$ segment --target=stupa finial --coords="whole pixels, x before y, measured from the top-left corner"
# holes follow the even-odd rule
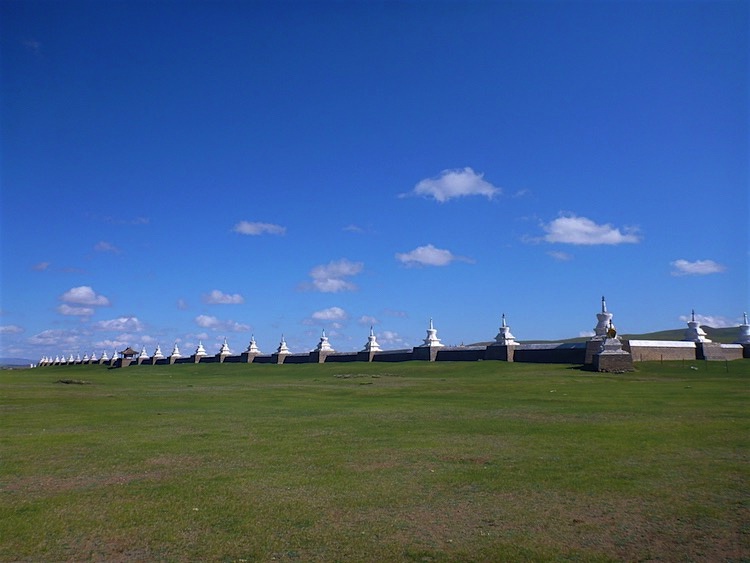
[[[744,314],[743,312],[743,324],[747,325],[748,323],[748,319],[746,311]]]
[[[602,313],[607,313],[606,304],[605,296],[602,296],[601,302],[602,304]]]
[[[502,322],[501,326],[504,328],[507,327],[506,321],[506,317],[504,313],[502,315]]]

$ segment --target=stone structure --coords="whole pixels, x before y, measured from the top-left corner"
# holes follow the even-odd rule
[[[231,351],[229,347],[227,342],[227,338],[225,337],[222,345],[219,352],[216,356],[216,359],[221,363],[223,363],[227,357],[231,356]]]
[[[503,312],[498,334],[495,337],[495,342],[486,348],[485,359],[492,359],[511,362],[514,361],[515,351],[518,345],[513,334],[511,333],[510,328],[507,324],[505,315]]]
[[[275,363],[279,364],[283,364],[286,359],[286,357],[291,355],[291,352],[288,347],[283,334],[282,335],[281,340],[275,354],[273,354],[275,359]]]
[[[261,355],[261,351],[258,347],[253,334],[251,335],[251,339],[246,350],[241,355],[241,361],[247,363],[252,363],[256,357]]]
[[[178,347],[177,342],[174,343],[173,349],[169,357],[169,360],[170,364],[173,364],[182,357],[182,356]]]
[[[199,363],[203,358],[207,356],[207,353],[203,345],[201,340],[199,340],[199,344],[193,356],[194,361],[195,363]]]
[[[633,371],[633,365],[632,356],[628,351],[624,350],[615,328],[610,317],[609,325],[605,339],[602,342],[599,350],[594,354],[592,363],[594,371],[603,372],[620,372]]]
[[[430,361],[436,361],[438,352],[444,346],[437,336],[437,331],[434,327],[432,318],[430,318],[427,334],[422,345],[414,349],[413,353],[414,359]]]
[[[392,362],[415,360],[440,361],[469,361],[492,360],[539,363],[560,363],[585,366],[589,369],[618,372],[632,369],[633,361],[686,360],[731,360],[750,357],[750,325],[745,314],[739,329],[739,339],[733,344],[720,344],[711,342],[695,320],[694,311],[686,333],[693,339],[680,341],[620,340],[612,322],[612,313],[608,312],[602,297],[602,311],[597,316],[598,321],[593,338],[586,342],[525,344],[517,342],[503,314],[498,334],[490,345],[458,346],[446,346],[441,343],[431,318],[424,343],[413,348],[394,350],[382,350],[371,325],[366,345],[360,352],[335,352],[323,330],[317,348],[308,353],[291,354],[283,335],[275,354],[262,355],[253,335],[246,350],[240,356],[232,356],[226,337],[217,356],[208,356],[201,341],[193,356],[183,358],[176,343],[170,356],[165,359],[158,344],[149,364],[168,364],[201,362],[289,363]],[[37,366],[96,364],[127,366],[137,358],[139,364],[144,363],[147,356],[144,347],[139,354],[129,347],[122,352],[122,360],[115,350],[110,360],[105,350],[97,361],[97,354],[84,355],[83,359],[70,353],[56,356],[43,356]],[[606,320],[607,330],[603,335],[601,325]]]
[[[712,341],[706,337],[708,336],[703,329],[699,326],[699,322],[695,320],[695,311],[692,309],[691,316],[691,321],[688,322],[688,328],[685,332],[684,340],[687,341],[711,343]]]

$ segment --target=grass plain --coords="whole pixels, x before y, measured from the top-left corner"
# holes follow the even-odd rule
[[[71,366],[0,372],[0,560],[5,561],[552,561],[750,561],[750,409],[750,360],[725,363],[685,362],[641,363],[633,374],[605,375],[581,371],[574,366],[505,363],[501,362],[295,365],[288,366],[224,364],[129,367],[118,371],[99,366]],[[62,384],[66,378],[86,384]]]

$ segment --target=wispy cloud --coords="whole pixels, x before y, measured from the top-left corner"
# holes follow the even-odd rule
[[[560,251],[551,251],[546,253],[557,261],[569,261],[573,259],[572,255],[568,253]]]
[[[715,328],[723,328],[736,327],[739,323],[722,316],[712,315],[704,315],[696,314],[695,319],[700,325]],[[684,322],[692,321],[692,315],[683,315],[678,318]]]
[[[90,286],[80,286],[72,288],[59,297],[60,300],[66,303],[89,306],[106,306],[110,305],[109,299],[102,295],[97,294]]]
[[[254,222],[242,221],[233,226],[233,232],[245,235],[261,235],[265,234],[282,235],[286,234],[286,227],[274,224],[259,222]]]
[[[188,305],[186,301],[185,300],[180,298],[179,300],[178,298],[176,305],[179,310],[184,310],[188,309]]]
[[[123,316],[115,319],[99,321],[93,324],[93,328],[103,331],[132,332],[140,332],[144,329],[144,325],[138,318],[133,316],[127,317]]]
[[[357,286],[346,278],[352,277],[362,272],[364,265],[362,262],[353,262],[346,259],[342,259],[337,261],[332,261],[327,264],[317,266],[312,269],[309,274],[312,279],[311,283],[303,284],[302,287],[326,293],[334,293],[344,291],[353,291],[357,289]]]
[[[29,338],[29,342],[34,345],[54,347],[63,347],[67,349],[78,346],[80,342],[80,336],[77,331],[64,330],[58,329],[49,329],[36,334]]]
[[[373,316],[365,315],[363,315],[357,320],[358,324],[365,326],[372,326],[378,324],[379,324],[379,320]]]
[[[50,262],[40,262],[31,267],[33,270],[38,271],[44,271],[48,270],[48,269],[51,264]]]
[[[314,312],[311,316],[312,319],[320,321],[340,320],[344,320],[347,318],[347,314],[345,310],[339,307],[334,307],[329,308]]]
[[[360,234],[362,234],[366,232],[364,228],[361,227],[354,224],[350,224],[343,228],[343,231],[348,232]]]
[[[398,261],[408,266],[445,266],[455,261],[473,262],[468,258],[455,255],[449,250],[437,248],[431,244],[427,245],[418,247],[411,251],[403,253],[397,253],[395,256]]]
[[[198,326],[215,331],[222,330],[220,331],[235,332],[247,332],[252,328],[248,325],[231,320],[221,320],[214,316],[206,315],[199,315],[194,320]]]
[[[98,252],[108,252],[118,254],[121,252],[119,248],[108,242],[104,241],[100,241],[94,246],[94,250]]]
[[[600,225],[587,218],[573,215],[564,215],[542,226],[547,234],[543,237],[544,241],[551,243],[561,243],[577,245],[616,245],[626,243],[640,243],[640,237],[636,234],[636,230],[632,228],[625,228],[624,232],[608,224]]]
[[[215,289],[208,294],[203,294],[203,301],[208,304],[239,304],[244,303],[244,298],[239,294],[226,294],[219,290]]]
[[[475,172],[472,168],[467,167],[460,169],[450,169],[444,170],[436,177],[424,179],[417,183],[411,192],[400,194],[400,198],[412,195],[430,198],[442,203],[456,198],[477,195],[485,196],[490,199],[501,193],[501,189],[484,180],[483,175]]]
[[[2,325],[0,328],[0,334],[18,334],[24,332],[25,329],[19,326],[15,325]]]
[[[376,334],[377,338],[380,344],[387,345],[395,345],[404,346],[408,345],[407,341],[400,336],[397,332],[385,330]]]
[[[724,272],[727,267],[712,260],[698,260],[691,262],[683,259],[679,259],[670,263],[674,270],[670,273],[674,276],[695,275],[705,275]]]
[[[63,315],[70,316],[92,316],[95,311],[92,307],[73,306],[63,303],[56,308],[57,312]]]

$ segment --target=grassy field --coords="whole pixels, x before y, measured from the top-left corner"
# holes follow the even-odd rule
[[[514,364],[500,362],[301,365],[206,365],[142,366],[113,371],[96,365],[0,372],[0,561],[123,560],[220,561],[504,561],[577,560],[750,561],[750,360],[727,363],[675,362],[639,364],[636,373],[612,376],[580,371],[571,366]],[[85,380],[86,384],[60,384],[61,379]]]

